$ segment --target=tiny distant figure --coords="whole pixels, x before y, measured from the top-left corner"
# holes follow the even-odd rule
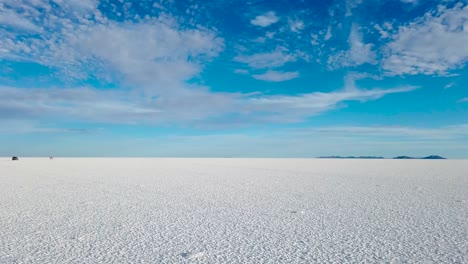
[[[54,159],[52,158],[54,157],[50,156],[50,160]]]
[[[13,162],[14,161],[17,161],[18,159],[18,157],[12,157]]]

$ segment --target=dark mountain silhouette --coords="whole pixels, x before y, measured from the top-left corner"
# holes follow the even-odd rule
[[[399,156],[392,158],[395,159],[446,159],[446,158],[436,155],[429,155],[431,156],[421,157],[417,157],[403,156]]]
[[[429,156],[421,158],[423,159],[446,159],[446,158],[436,155],[431,155]]]
[[[396,157],[392,158],[394,159],[416,159],[414,157],[406,156],[398,156]]]

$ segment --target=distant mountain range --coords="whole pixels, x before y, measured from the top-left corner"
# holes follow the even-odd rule
[[[395,159],[446,159],[446,158],[436,155],[429,155],[431,156],[421,157],[417,157],[403,156],[399,156],[392,158]]]
[[[384,159],[384,157],[378,156],[322,156],[317,158],[330,159]],[[429,155],[431,156],[421,157],[417,157],[403,156],[399,156],[392,158],[395,159],[446,159],[446,158],[436,155]]]

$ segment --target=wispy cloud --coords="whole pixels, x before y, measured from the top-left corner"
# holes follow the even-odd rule
[[[411,4],[416,4],[420,1],[418,0],[401,0],[401,2]]]
[[[25,119],[48,120],[52,118],[64,118],[88,122],[135,124],[179,123],[204,125],[229,115],[231,124],[249,125],[255,123],[278,123],[299,122],[308,117],[339,107],[341,103],[349,101],[357,101],[362,102],[378,99],[388,94],[409,92],[417,88],[409,86],[386,89],[358,89],[351,80],[344,89],[332,92],[318,92],[295,95],[265,95],[261,93],[246,94],[236,93],[215,93],[199,89],[188,90],[175,96],[162,96],[151,99],[141,94],[130,91],[110,90],[98,90],[87,88],[62,89],[38,88],[16,88],[0,87],[0,119],[4,120],[13,119]]]
[[[301,32],[304,28],[305,26],[303,21],[302,20],[294,19],[289,18],[288,20],[288,24],[291,31],[297,33]]]
[[[327,28],[326,33],[324,37],[324,40],[327,41],[333,36],[332,33],[332,28],[330,24]]]
[[[37,120],[31,119],[6,119],[0,118],[2,126],[0,128],[0,134],[38,134],[94,134],[102,132],[104,130],[101,128],[87,128],[72,126],[61,126],[59,127],[55,124],[51,124],[43,123]]]
[[[282,112],[276,115],[287,117],[292,120],[299,120],[307,116],[313,115],[336,108],[341,103],[348,101],[358,101],[363,102],[371,100],[375,100],[389,94],[408,92],[417,89],[417,87],[401,87],[390,89],[377,89],[367,90],[354,88],[341,90],[328,93],[315,92],[315,93],[302,94],[295,96],[266,96],[250,99],[249,102],[250,108],[256,111],[262,112],[267,111],[276,111],[273,109],[282,109]]]
[[[455,125],[432,128],[400,126],[338,126],[314,128],[309,128],[297,130],[297,132],[309,134],[314,133],[325,133],[329,135],[346,135],[354,137],[359,136],[366,136],[364,137],[372,136],[389,139],[404,138],[416,138],[421,140],[426,139],[454,139],[468,136],[468,124],[458,124],[460,125]]]
[[[33,89],[0,87],[0,119],[38,119],[52,117],[65,117],[90,121],[112,122],[113,119],[119,119],[118,122],[127,123],[132,123],[132,120],[140,119],[158,114],[162,111],[145,105],[141,102],[134,100],[129,100],[128,94],[117,91],[103,91],[87,88],[63,89]]]
[[[447,84],[444,86],[444,89],[449,89],[455,86],[456,84],[453,82],[451,82]]]
[[[286,63],[293,62],[297,60],[297,56],[289,52],[286,48],[282,47],[277,47],[274,51],[266,53],[257,53],[250,55],[239,55],[234,58],[235,61],[247,64],[249,66],[254,69],[275,68],[280,67],[286,64]]]
[[[260,80],[274,82],[280,82],[289,80],[294,79],[299,77],[299,73],[297,71],[291,72],[282,72],[269,70],[265,73],[261,74],[257,74],[253,75],[254,78]]]
[[[365,63],[376,64],[377,62],[375,52],[371,49],[373,48],[373,44],[363,42],[363,36],[359,29],[359,27],[357,24],[353,24],[348,38],[349,50],[345,51],[341,51],[336,54],[332,56],[328,59],[328,63],[332,68],[336,68],[354,66],[358,66]]]
[[[262,15],[260,15],[251,20],[251,24],[256,26],[263,27],[267,27],[278,22],[279,20],[279,18],[277,17],[275,12],[271,11],[268,12]]]
[[[235,68],[234,73],[239,74],[247,74],[250,72],[248,70],[242,69],[236,69]]]
[[[458,99],[458,103],[464,103],[468,102],[468,97],[464,98],[463,98],[459,100]]]
[[[346,11],[345,16],[351,16],[352,14],[353,9],[354,9],[360,5],[363,1],[364,0],[345,0]]]

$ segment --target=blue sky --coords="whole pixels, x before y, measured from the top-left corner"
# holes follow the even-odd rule
[[[391,0],[289,1],[217,1],[41,0],[0,0],[0,156],[156,156],[211,157],[312,157],[324,155],[419,155],[439,154],[452,158],[468,158],[468,68],[468,1]]]

